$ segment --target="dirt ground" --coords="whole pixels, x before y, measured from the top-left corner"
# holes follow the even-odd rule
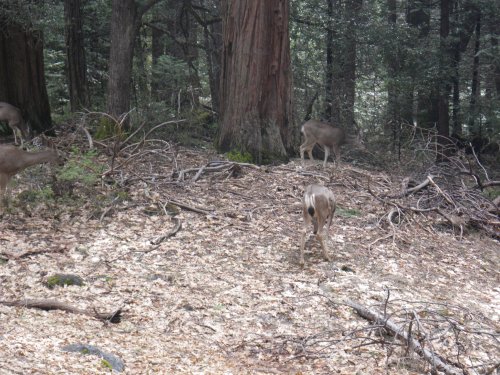
[[[194,182],[192,172],[179,184],[175,171],[200,167],[221,158],[212,151],[179,149],[175,158],[152,153],[137,160],[124,176],[121,199],[111,199],[117,186],[98,183],[83,201],[53,200],[22,203],[17,194],[51,182],[45,177],[34,185],[32,174],[46,174],[47,166],[37,166],[15,177],[9,210],[0,216],[0,252],[11,254],[0,263],[0,300],[52,299],[89,311],[108,312],[123,308],[122,322],[115,324],[60,310],[48,310],[0,305],[0,374],[99,374],[112,372],[98,356],[63,351],[65,344],[90,344],[123,360],[125,374],[427,374],[433,367],[395,339],[355,313],[345,302],[351,299],[386,316],[407,329],[412,325],[414,337],[457,368],[464,365],[470,375],[498,367],[500,322],[499,243],[477,231],[466,231],[462,237],[439,218],[420,216],[392,228],[383,221],[389,209],[368,194],[363,184],[370,175],[374,189],[386,187],[387,175],[345,163],[324,171],[318,163],[292,161],[286,165],[262,167],[240,166],[225,172],[205,172]],[[338,208],[330,233],[331,263],[323,260],[318,242],[311,236],[307,243],[305,268],[298,266],[298,244],[302,222],[300,201],[306,184],[319,183],[330,187],[337,197]],[[56,273],[74,274],[83,278],[85,285],[46,288],[46,278]],[[156,245],[151,242],[170,232],[179,221],[182,225],[177,232]]]

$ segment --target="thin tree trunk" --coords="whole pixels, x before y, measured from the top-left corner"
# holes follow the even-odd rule
[[[81,4],[80,0],[64,0],[65,24],[65,33],[66,45],[67,67],[66,67],[69,90],[70,107],[72,112],[89,106],[90,103],[87,86],[86,71],[86,61],[83,34],[82,23]]]
[[[345,69],[345,105],[343,109],[343,120],[345,129],[352,129],[354,122],[355,87],[356,83],[356,75],[357,39],[357,34],[358,25],[357,23],[362,6],[362,0],[350,0],[348,3],[348,9],[347,40],[347,51]]]
[[[461,136],[462,132],[462,127],[460,119],[460,88],[459,84],[460,76],[459,69],[460,57],[460,53],[457,49],[455,51],[453,63],[453,93],[452,116],[452,126],[453,134]]]
[[[328,14],[327,13],[328,21],[328,26],[327,35],[326,46],[325,89],[325,96],[324,113],[326,118],[332,123],[336,123],[338,119],[334,118],[332,104],[333,106],[333,68],[334,70],[333,62],[334,39],[335,35],[333,18],[334,19],[334,0],[326,0],[327,4]]]
[[[220,83],[221,61],[222,37],[222,22],[215,22],[205,27],[204,32],[205,44],[207,59],[208,71],[212,105],[212,109],[216,112],[218,117],[220,114],[220,98],[219,87]]]
[[[441,80],[438,84],[439,97],[438,98],[438,147],[437,160],[441,161],[445,155],[446,146],[449,134],[449,97],[450,87],[447,78],[447,74],[445,73],[450,63],[449,54],[450,47],[448,38],[450,27],[449,23],[450,11],[450,5],[449,0],[440,0],[440,7],[440,76]]]
[[[151,25],[151,46],[152,68],[151,89],[151,93],[153,100],[157,101],[166,99],[162,93],[162,86],[160,82],[161,78],[157,72],[159,59],[161,56],[165,54],[165,32],[159,28]],[[158,18],[159,12],[154,12],[155,22],[159,22]]]
[[[135,41],[142,16],[147,11],[160,0],[150,0],[141,2],[139,7],[135,0],[112,0],[111,29],[111,43],[109,65],[109,75],[108,86],[107,107],[108,113],[119,119],[129,112],[130,108],[131,85],[132,73],[132,63]],[[123,124],[128,128],[129,122],[127,121]]]
[[[387,105],[388,111],[388,126],[385,127],[386,132],[390,131],[392,135],[392,147],[394,151],[399,138],[399,132],[398,132],[400,120],[398,97],[399,97],[397,90],[398,75],[400,71],[398,51],[393,48],[392,42],[386,54],[388,73],[388,85],[387,83],[388,101]],[[395,36],[397,32],[396,27],[397,13],[396,0],[387,0],[388,18],[388,22],[391,36]]]
[[[471,93],[470,101],[469,118],[469,127],[472,133],[472,134],[481,135],[481,129],[476,129],[475,123],[475,119],[477,115],[477,103],[479,88],[479,65],[480,59],[479,55],[480,45],[480,39],[481,23],[480,16],[478,16],[475,32],[476,32],[476,37],[474,49],[473,68],[472,74]]]

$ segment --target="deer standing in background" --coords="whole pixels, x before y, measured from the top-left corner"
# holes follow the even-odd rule
[[[327,160],[331,152],[335,155],[335,159],[338,164],[340,164],[340,146],[346,143],[351,143],[361,146],[362,143],[359,136],[347,136],[344,130],[340,128],[330,126],[329,124],[316,120],[310,120],[302,125],[301,131],[304,135],[305,139],[304,143],[300,147],[300,153],[302,161],[304,160],[304,154],[306,150],[310,159],[313,160],[312,151],[315,145],[318,144],[324,148],[325,156],[323,166],[325,169],[326,167]]]
[[[29,128],[26,122],[24,122],[21,112],[18,108],[8,103],[4,102],[0,102],[0,121],[7,121],[8,125],[12,130],[14,134],[15,142],[17,145],[17,133],[20,133],[21,145],[23,145],[23,139],[29,140],[30,136]]]
[[[328,261],[332,260],[328,254],[328,248],[329,230],[336,207],[334,194],[327,188],[323,186],[314,184],[306,187],[303,199],[303,217],[304,221],[300,247],[300,257],[299,262],[302,267],[304,266],[304,256],[305,240],[308,228],[313,223],[313,232],[321,244],[324,258]]]
[[[61,162],[56,150],[47,150],[36,152],[28,152],[11,145],[0,145],[0,208],[5,197],[5,193],[9,182],[14,175],[33,165],[45,163],[51,163],[55,164]]]

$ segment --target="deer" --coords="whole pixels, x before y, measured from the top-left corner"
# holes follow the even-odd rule
[[[305,242],[308,229],[312,222],[313,226],[313,232],[321,244],[323,256],[327,261],[331,261],[328,250],[329,231],[336,208],[335,197],[332,191],[325,187],[320,185],[313,184],[306,187],[302,201],[303,215],[303,228],[300,246],[300,254],[299,263],[302,268],[304,265],[304,256]]]
[[[8,184],[12,177],[23,170],[31,166],[45,163],[60,164],[60,159],[57,151],[50,149],[37,152],[27,152],[13,145],[0,145],[0,207],[1,207],[4,199]]]
[[[340,164],[340,146],[346,143],[362,144],[359,138],[347,137],[345,131],[342,129],[337,127],[333,127],[327,123],[316,120],[309,120],[301,126],[301,131],[304,135],[305,139],[304,143],[300,147],[300,152],[302,163],[304,160],[304,154],[306,150],[310,159],[313,160],[312,151],[315,145],[318,144],[324,148],[325,155],[323,164],[323,168],[326,168],[327,160],[331,152],[333,152],[337,164]]]
[[[30,130],[28,124],[24,121],[20,110],[16,107],[8,103],[4,102],[0,102],[0,121],[6,121],[8,125],[12,130],[14,134],[14,140],[15,144],[18,144],[17,139],[17,133],[20,133],[21,145],[22,147],[24,139],[29,140],[30,138]]]

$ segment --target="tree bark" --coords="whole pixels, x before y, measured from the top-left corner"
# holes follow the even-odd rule
[[[348,9],[347,12],[348,19],[347,28],[347,45],[345,70],[345,82],[344,86],[345,90],[345,103],[342,109],[343,114],[342,118],[345,129],[351,129],[354,125],[354,110],[355,98],[356,76],[356,72],[357,42],[359,13],[361,11],[363,0],[351,0],[347,2]]]
[[[474,53],[472,74],[471,91],[470,103],[469,114],[469,127],[472,134],[481,136],[481,129],[477,129],[475,123],[475,119],[477,115],[477,102],[479,90],[479,59],[481,22],[480,16],[478,16],[475,32],[476,32],[476,38],[474,48]]]
[[[294,152],[294,131],[291,125],[291,75],[288,22],[289,10],[289,2],[285,0],[243,0],[239,1],[223,0],[222,5],[224,38],[221,77],[221,98],[220,102],[222,117],[218,146],[221,151],[249,152],[257,163],[268,163],[274,160],[287,160],[287,151]]]
[[[113,0],[112,5],[111,28],[111,42],[109,66],[108,96],[107,101],[108,113],[117,118],[120,118],[130,111],[131,80],[132,70],[132,62],[135,40],[138,28],[138,22],[139,16],[135,0]]]
[[[326,119],[333,124],[338,124],[339,119],[337,110],[334,116],[333,103],[333,80],[334,60],[333,56],[334,46],[334,39],[335,35],[334,30],[334,0],[326,0],[328,12],[327,16],[328,18],[328,24],[326,46],[326,56],[325,79],[325,93],[324,114]],[[336,115],[337,118],[333,117]]]
[[[134,50],[134,44],[142,16],[147,11],[160,0],[149,0],[138,5],[135,0],[112,0],[111,29],[111,42],[109,66],[109,74],[107,104],[107,110],[109,114],[119,119],[130,111],[131,82],[132,74],[132,62]],[[124,124],[128,127],[128,121]]]
[[[448,141],[449,133],[449,101],[450,85],[448,81],[448,74],[445,73],[450,64],[451,60],[449,59],[450,51],[450,42],[448,39],[450,28],[449,17],[450,19],[450,0],[440,0],[440,62],[439,66],[440,76],[440,80],[438,83],[438,124],[437,128],[438,132],[438,144],[437,161],[441,161],[445,155],[446,145]]]
[[[83,34],[82,23],[81,4],[80,0],[64,0],[65,26],[65,32],[66,48],[67,64],[66,68],[69,91],[70,106],[72,113],[82,108],[88,107],[90,103],[87,87],[86,70],[86,61]]]
[[[221,63],[222,35],[222,22],[214,22],[204,28],[204,38],[206,53],[209,81],[211,95],[212,109],[219,117],[220,114],[220,89],[219,91],[220,83]]]
[[[30,29],[25,29],[11,20],[8,29],[8,33],[0,32],[0,88],[0,101],[6,101],[20,109],[25,121],[29,122],[30,128],[39,132],[47,131],[52,128],[52,121],[44,73],[43,40],[41,33]]]
[[[353,127],[354,119],[355,86],[356,76],[356,65],[357,33],[359,14],[362,7],[362,0],[350,0],[344,1],[336,0],[333,11],[335,16],[341,23],[346,25],[344,29],[334,32],[333,57],[333,64],[331,85],[332,89],[331,112],[332,123],[348,131]]]

